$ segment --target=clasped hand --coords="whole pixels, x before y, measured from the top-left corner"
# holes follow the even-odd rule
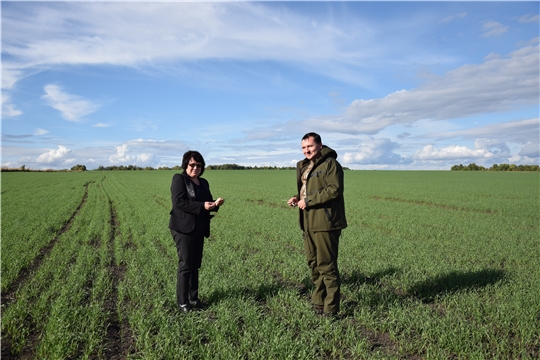
[[[223,198],[219,198],[214,202],[205,202],[205,204],[204,206],[206,210],[210,210],[214,209],[219,206],[220,206],[224,203],[224,199]]]
[[[294,197],[293,197],[287,201],[287,204],[292,207],[298,206],[301,210],[304,210],[306,207],[307,206],[304,200],[298,200],[298,198]]]

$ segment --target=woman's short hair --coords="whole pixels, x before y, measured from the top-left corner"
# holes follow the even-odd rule
[[[189,162],[192,158],[197,162],[202,164],[201,172],[199,176],[201,176],[204,172],[205,166],[205,162],[203,156],[197,151],[190,150],[186,152],[185,152],[183,156],[182,165],[182,169],[185,171],[187,169]]]

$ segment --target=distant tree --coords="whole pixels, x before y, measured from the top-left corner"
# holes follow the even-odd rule
[[[464,167],[462,164],[452,166],[451,169],[453,171],[487,171],[485,170],[494,171],[540,171],[540,165],[527,165],[505,164],[493,164],[490,168],[486,169],[485,167],[474,164],[476,163],[472,163]]]
[[[85,165],[80,165],[78,164],[74,166],[71,169],[71,171],[85,171],[87,170]]]

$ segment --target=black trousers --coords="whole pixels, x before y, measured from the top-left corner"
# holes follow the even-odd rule
[[[201,232],[195,231],[189,234],[183,234],[171,229],[171,233],[176,244],[178,259],[177,279],[176,292],[178,306],[186,304],[190,301],[195,301],[199,300],[198,294],[199,280],[199,268],[201,267],[204,241],[204,237]]]

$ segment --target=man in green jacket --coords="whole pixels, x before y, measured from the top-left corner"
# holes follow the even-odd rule
[[[311,275],[315,288],[312,294],[312,304],[317,311],[330,316],[336,315],[339,310],[340,302],[340,277],[337,264],[339,239],[342,229],[347,228],[343,193],[344,189],[343,170],[337,159],[337,153],[332,149],[322,144],[320,135],[313,133],[308,133],[302,139],[301,144],[305,159],[297,163],[297,180],[298,194],[288,200],[288,206],[298,206],[300,227],[302,229],[307,262],[311,270]]]

